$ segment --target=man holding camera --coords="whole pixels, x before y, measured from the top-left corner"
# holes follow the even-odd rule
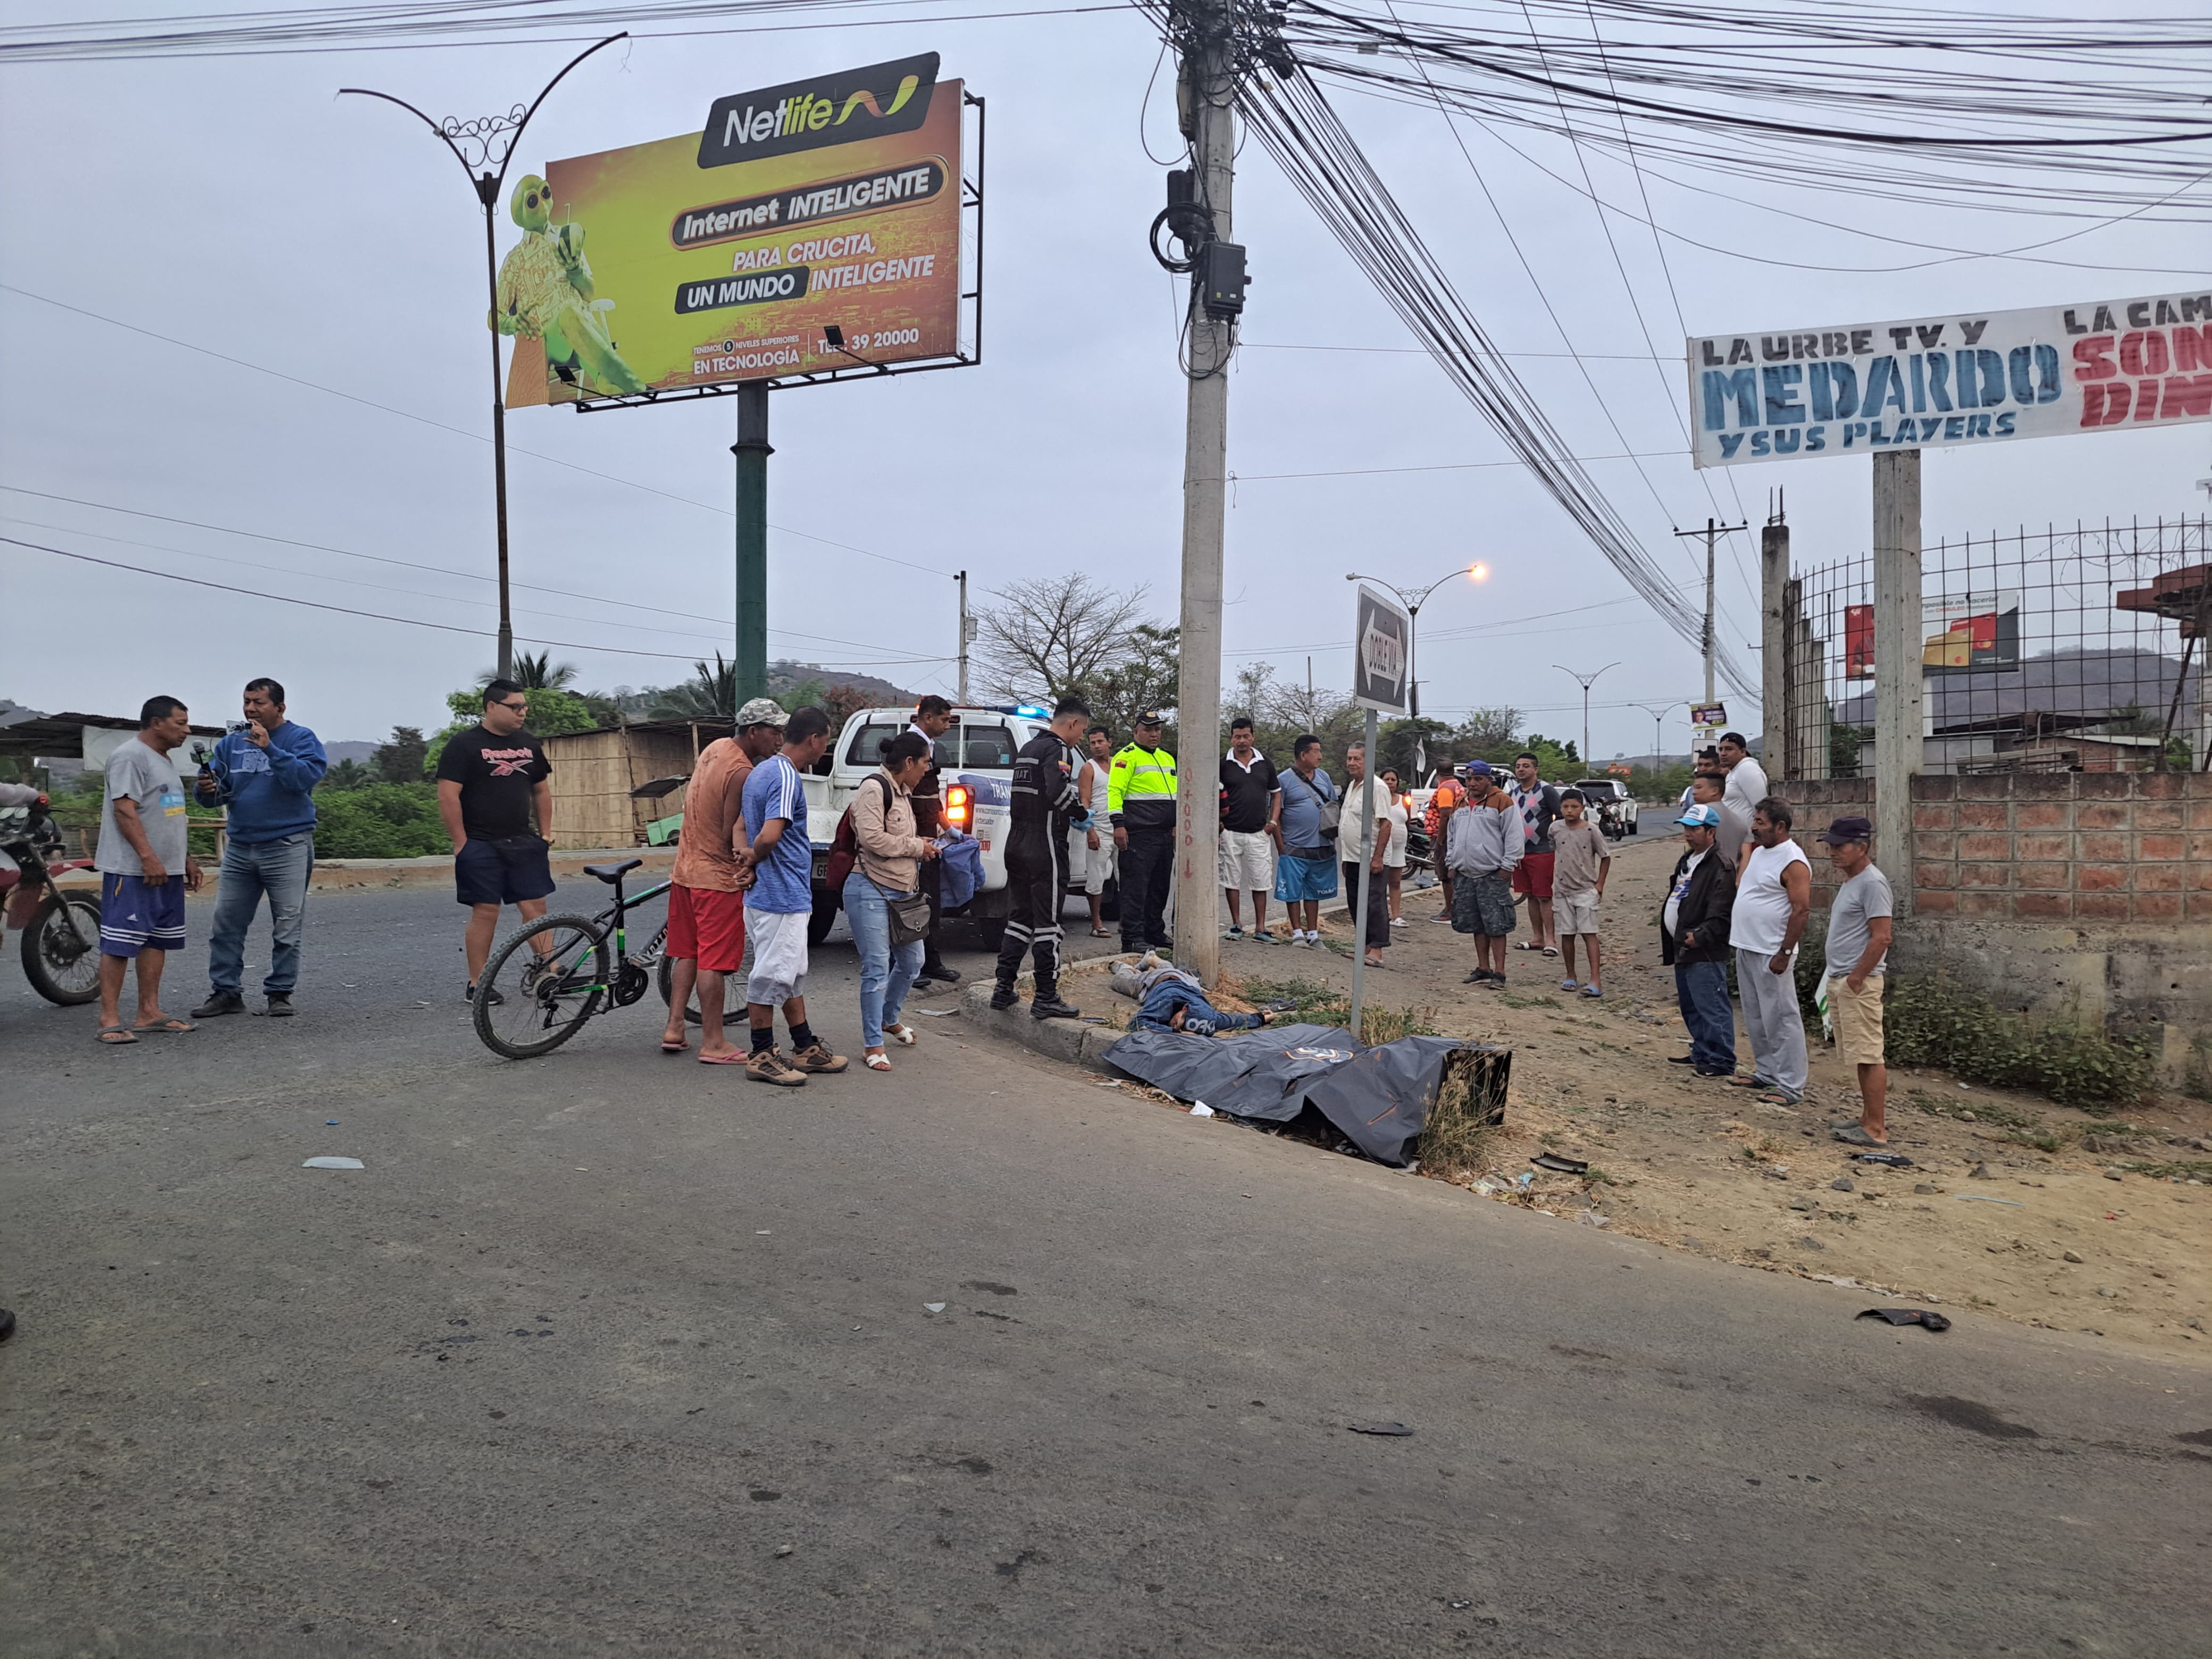
[[[251,681],[243,690],[243,715],[203,760],[194,788],[200,801],[228,808],[225,842],[210,947],[210,996],[191,1016],[202,1019],[245,1012],[242,985],[246,939],[263,895],[268,897],[271,927],[271,962],[263,986],[269,1018],[289,1017],[298,975],[305,901],[313,860],[316,810],[312,793],[327,770],[326,751],[313,731],[287,719],[283,686],[265,676]]]

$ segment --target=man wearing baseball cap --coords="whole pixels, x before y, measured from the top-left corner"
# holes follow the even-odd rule
[[[696,985],[702,1026],[701,1062],[743,1065],[749,1056],[726,1041],[723,1029],[725,975],[741,969],[744,947],[744,892],[754,878],[739,856],[748,843],[742,813],[743,789],[752,767],[780,747],[787,715],[772,699],[753,698],[737,712],[734,737],[714,740],[701,751],[684,797],[683,823],[669,896],[667,953],[672,964],[671,998],[661,1046],[665,1054],[681,1054],[688,1046],[686,1009]]]
[[[1864,817],[1847,816],[1836,818],[1819,839],[1826,846],[1838,878],[1826,939],[1826,998],[1841,1058],[1856,1066],[1863,1109],[1857,1121],[1839,1120],[1832,1126],[1834,1139],[1858,1146],[1887,1145],[1885,1111],[1887,1081],[1882,1007],[1887,951],[1893,939],[1893,896],[1888,880],[1870,860],[1871,822]]]
[[[1680,1012],[1689,1034],[1691,1050],[1687,1055],[1668,1057],[1672,1063],[1692,1066],[1698,1076],[1728,1078],[1735,1072],[1735,1016],[1727,980],[1730,928],[1735,894],[1735,876],[1718,854],[1716,843],[1722,821],[1717,806],[1693,804],[1674,821],[1682,828],[1686,851],[1674,867],[1661,920],[1662,963],[1674,969]]]

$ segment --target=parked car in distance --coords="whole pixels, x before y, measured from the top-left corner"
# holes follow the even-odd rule
[[[1585,778],[1572,785],[1584,798],[1585,802],[1595,808],[1599,826],[1607,839],[1620,840],[1638,833],[1638,805],[1625,781],[1618,777]]]

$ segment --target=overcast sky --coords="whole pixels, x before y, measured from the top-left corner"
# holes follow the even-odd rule
[[[0,694],[44,708],[125,713],[160,690],[219,717],[255,673],[286,682],[293,714],[332,740],[442,722],[442,698],[494,659],[492,499],[481,217],[454,161],[399,110],[332,94],[353,83],[388,89],[437,115],[489,113],[531,95],[574,46],[505,45],[247,59],[14,66],[0,70],[0,282],[114,321],[0,291],[0,508],[9,537],[254,591],[236,594],[0,545]],[[1079,567],[1114,585],[1145,582],[1164,621],[1176,606],[1184,389],[1175,362],[1180,295],[1145,248],[1174,143],[1171,66],[1146,94],[1160,45],[1138,15],[1107,15],[647,40],[613,47],[576,70],[532,123],[516,168],[696,129],[716,96],[929,49],[990,102],[986,360],[979,368],[778,394],[772,409],[770,654],[876,671],[921,690],[952,688],[956,569],[969,570],[979,604],[1000,584]],[[1579,732],[1579,691],[1553,664],[1599,668],[1593,751],[1648,751],[1654,724],[1627,702],[1697,696],[1699,665],[1521,471],[1377,298],[1254,144],[1241,159],[1235,223],[1255,276],[1231,390],[1226,674],[1252,661],[1346,684],[1352,569],[1416,586],[1479,558],[1490,580],[1439,592],[1424,611],[1420,674],[1432,714],[1510,702],[1549,734]],[[1790,270],[1670,245],[1662,273],[1649,234],[1614,234],[1660,356],[1655,365],[1592,207],[1472,128],[1462,135],[1571,343],[1612,380],[1594,397],[1439,113],[1330,92],[1418,226],[1580,454],[1601,459],[1589,470],[1668,571],[1697,581],[1702,559],[1669,528],[1766,513],[1770,489],[1785,486],[1797,562],[1825,562],[1867,546],[1870,462],[1845,457],[1696,473],[1684,453],[1677,293],[1688,332],[1785,329],[2164,292],[2176,279],[2128,268],[2208,265],[2203,227],[2113,226],[2056,250],[2096,270],[1985,259],[1881,275],[1832,270],[1907,263],[1911,251],[1653,185],[1657,217],[1701,240],[1816,267]],[[667,683],[729,639],[732,404],[713,402],[591,416],[526,409],[509,421],[515,625],[599,688]],[[2201,512],[2211,427],[1927,453],[1927,539],[2026,523]],[[1820,211],[1889,234],[1998,248],[2079,225],[1821,199]],[[1723,635],[1756,665],[1755,541],[1735,537],[1720,560]],[[125,323],[419,416],[416,421],[131,331]],[[263,592],[480,630],[481,638],[296,607]],[[1634,184],[1594,157],[1600,189],[1632,201]],[[452,576],[380,565],[346,552],[416,562]],[[1572,176],[1573,155],[1530,149]]]

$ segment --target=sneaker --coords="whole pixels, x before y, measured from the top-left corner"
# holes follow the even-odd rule
[[[1275,936],[1270,932],[1265,929],[1259,929],[1251,934],[1251,942],[1264,945],[1271,945],[1277,942]]]
[[[1224,937],[1228,939],[1243,940],[1247,937],[1241,926],[1233,926],[1225,931]]]
[[[246,1006],[242,995],[236,991],[217,991],[212,993],[206,1002],[191,1011],[191,1018],[196,1020],[244,1012]]]
[[[791,1063],[800,1072],[810,1073],[836,1074],[847,1069],[849,1063],[847,1057],[833,1054],[817,1039],[812,1045],[793,1054]]]
[[[266,1018],[291,1018],[295,1012],[289,993],[272,993],[268,995],[266,1000]]]
[[[495,988],[485,988],[483,997],[486,1006],[501,1006],[505,1000],[504,995]],[[465,1001],[473,1003],[478,999],[477,985],[474,982],[471,982],[465,992]]]
[[[1469,972],[1462,981],[1466,984],[1479,985],[1486,983],[1488,978],[1487,971],[1479,969]]]
[[[1439,912],[1431,919],[1433,923],[1449,926],[1452,921],[1451,913],[1447,909]]]
[[[1691,1054],[1666,1056],[1667,1063],[1686,1066],[1694,1064],[1694,1056]]]
[[[995,1012],[1004,1012],[1015,1006],[1018,1000],[1017,993],[1010,987],[1000,985],[995,988],[989,1003],[990,1008]]]
[[[1310,936],[1301,932],[1294,931],[1291,936],[1290,942],[1295,946],[1301,948],[1311,948],[1313,941]]]
[[[1030,1011],[1033,1018],[1040,1020],[1050,1018],[1080,1018],[1080,1009],[1062,1000],[1054,993],[1039,994],[1033,999]]]
[[[947,984],[957,983],[963,978],[960,970],[951,967],[941,961],[925,963],[923,969],[917,976],[917,980],[935,980]]]
[[[745,1064],[746,1075],[752,1079],[782,1087],[802,1087],[807,1080],[804,1073],[793,1068],[777,1050],[771,1048],[751,1053]]]

